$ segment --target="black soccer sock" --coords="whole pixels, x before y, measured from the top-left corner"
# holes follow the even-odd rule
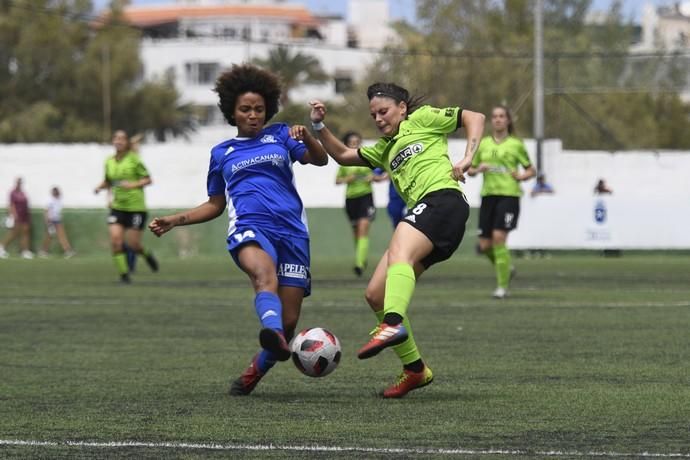
[[[383,322],[391,326],[395,326],[399,324],[403,321],[403,317],[400,314],[391,312],[392,313],[387,313],[385,314]]]
[[[411,371],[415,373],[419,373],[423,371],[425,366],[424,366],[423,360],[419,359],[412,362],[413,363],[406,364],[402,367],[407,370]]]

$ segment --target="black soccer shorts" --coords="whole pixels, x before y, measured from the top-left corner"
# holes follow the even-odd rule
[[[354,198],[347,198],[345,204],[346,213],[353,227],[359,219],[367,219],[372,222],[375,218],[376,210],[373,199],[373,194],[369,194]]]
[[[442,189],[428,194],[419,200],[415,205],[411,207],[401,221],[411,225],[424,234],[434,245],[433,251],[421,261],[426,269],[432,265],[450,258],[460,245],[464,235],[470,207],[463,193],[454,189]]]
[[[108,218],[108,224],[117,224],[121,225],[125,228],[131,228],[142,231],[146,223],[147,213],[146,211],[138,212],[134,212],[111,209]]]
[[[491,238],[492,230],[504,230],[508,232],[516,228],[518,221],[520,210],[520,198],[513,196],[484,196],[480,206],[479,223],[480,237],[485,238]]]

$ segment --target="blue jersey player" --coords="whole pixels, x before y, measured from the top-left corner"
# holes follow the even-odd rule
[[[290,127],[281,123],[265,126],[277,112],[281,89],[278,78],[271,73],[251,65],[236,65],[218,78],[215,89],[219,96],[221,110],[229,123],[237,128],[237,137],[221,143],[212,148],[207,181],[208,201],[190,210],[168,216],[155,218],[148,226],[158,237],[176,226],[205,222],[219,216],[227,207],[229,218],[227,248],[238,267],[248,275],[255,292],[255,309],[261,323],[259,339],[262,348],[242,375],[231,383],[230,395],[249,395],[260,380],[277,361],[284,361],[290,358],[288,343],[294,334],[303,298],[310,293],[310,265],[309,238],[304,207],[295,187],[292,166],[294,162],[321,166],[327,164],[328,156],[321,144],[301,125]]]

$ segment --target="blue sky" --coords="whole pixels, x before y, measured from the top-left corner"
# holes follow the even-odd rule
[[[328,13],[345,15],[347,10],[347,0],[290,0],[290,3],[300,3],[304,4],[311,10],[318,13]],[[389,0],[391,14],[394,19],[405,19],[410,22],[414,22],[415,16],[415,0]],[[656,5],[670,5],[674,3],[674,0],[623,0],[624,12],[626,18],[631,18],[636,21],[639,21],[643,6],[646,2]],[[133,5],[140,5],[173,3],[175,0],[131,0]],[[596,10],[606,10],[611,4],[613,0],[592,0],[592,8]],[[101,9],[108,4],[108,0],[94,0],[97,9]]]
[[[347,0],[291,0],[291,2],[302,3],[308,6],[311,10],[319,12],[333,12],[345,15]],[[624,14],[626,18],[631,18],[635,21],[639,21],[644,4],[649,3],[656,5],[669,5],[681,0],[623,0],[623,4]],[[389,0],[391,15],[395,18],[401,18],[413,23],[415,16],[415,0]],[[592,10],[607,10],[613,2],[613,0],[592,0]],[[150,1],[148,0],[137,0],[140,1]]]

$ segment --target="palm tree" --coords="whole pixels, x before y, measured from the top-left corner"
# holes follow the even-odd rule
[[[253,60],[254,63],[279,75],[284,86],[284,90],[281,96],[281,105],[286,106],[289,101],[289,92],[296,87],[308,83],[325,83],[330,77],[322,68],[317,58],[298,52],[293,54],[287,46],[280,45],[270,51],[267,59],[261,59],[257,58]]]

